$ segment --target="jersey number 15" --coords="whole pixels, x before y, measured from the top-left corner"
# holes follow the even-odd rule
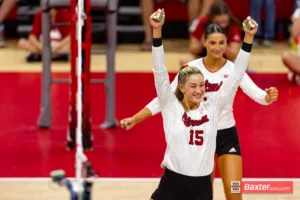
[[[203,145],[203,138],[202,133],[203,135],[203,130],[190,130],[190,139],[189,144],[192,145],[196,145],[200,146]]]

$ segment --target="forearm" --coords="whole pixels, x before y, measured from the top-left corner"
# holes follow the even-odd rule
[[[151,117],[152,115],[151,111],[146,107],[144,108],[134,115],[133,118],[134,122],[137,124]]]
[[[2,23],[11,10],[14,6],[16,2],[16,0],[4,0],[1,5],[0,10],[0,24]]]
[[[29,42],[30,42],[35,46],[41,51],[42,51],[42,45],[40,41],[39,41],[35,35],[30,34],[29,37]]]
[[[238,54],[235,62],[235,66],[234,69],[237,74],[241,76],[244,76],[246,70],[248,66],[250,55],[254,38],[254,36],[246,34],[245,35],[242,45]]]
[[[252,99],[256,102],[262,105],[268,105],[269,101],[268,100],[266,97],[268,96],[266,92],[267,91],[265,91],[258,87],[248,75],[249,74],[245,74],[240,84],[240,87],[243,91],[246,94]]]

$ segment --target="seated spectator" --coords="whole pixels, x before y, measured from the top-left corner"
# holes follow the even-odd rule
[[[2,24],[5,19],[14,6],[17,1],[18,0],[2,0],[0,8],[0,48],[5,47],[4,32],[4,28],[3,24]]]
[[[37,61],[41,61],[42,47],[43,49],[42,42],[42,12],[40,11],[35,14],[31,32],[30,33],[28,39],[20,39],[18,43],[19,48],[23,49],[29,52],[27,59],[28,62]],[[68,55],[59,55],[58,53],[70,53],[70,26],[59,26],[57,27],[52,27],[50,34],[52,51],[53,55],[52,60],[68,60]],[[51,21],[53,23],[70,23],[70,12],[65,9],[56,9],[52,8],[50,11]]]
[[[163,0],[140,0],[140,4],[142,12],[143,23],[145,28],[145,34],[144,41],[140,48],[142,50],[148,51],[151,50],[152,44],[152,37],[151,30],[152,30],[150,25],[149,18],[152,13],[154,13],[154,3],[156,2],[165,1]],[[203,16],[206,16],[210,9],[211,5],[214,0],[177,0],[179,1],[183,1],[188,3],[189,17],[189,23],[193,26],[196,24],[194,20],[199,18]],[[191,27],[192,31],[193,27]]]
[[[300,75],[300,33],[300,7],[296,9],[293,15],[291,21],[292,19],[291,35],[293,38],[294,42],[298,44],[297,47],[298,45],[297,53],[285,52],[282,54],[282,58],[283,62],[289,70],[291,72],[290,74],[296,73],[296,74]]]
[[[241,31],[240,24],[238,20],[234,18],[226,3],[223,1],[214,1],[209,14],[206,16],[201,18],[196,29],[192,34],[190,41],[189,48],[189,55],[185,56],[180,59],[180,66],[182,66],[186,63],[204,56],[206,55],[206,50],[204,46],[204,33],[207,25],[213,23],[221,25],[224,29],[227,36],[227,40],[228,46],[224,55],[229,61],[234,61],[240,48],[241,40]]]

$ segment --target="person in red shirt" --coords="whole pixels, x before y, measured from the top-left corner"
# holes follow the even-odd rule
[[[30,52],[27,57],[27,61],[41,61],[41,55],[43,47],[42,44],[42,12],[40,11],[35,14],[31,32],[30,33],[28,39],[20,39],[18,43],[19,48],[23,49]],[[52,27],[50,34],[52,51],[53,55],[53,59],[62,58],[65,60],[68,56],[59,56],[54,53],[63,53],[61,52],[68,53],[70,50],[70,26],[60,26],[56,27]],[[52,8],[50,11],[51,21],[53,23],[70,23],[71,16],[69,11],[66,9],[56,9]]]
[[[204,38],[206,26],[212,23],[219,24],[224,28],[227,38],[228,46],[224,55],[229,61],[234,61],[240,48],[241,42],[241,31],[240,24],[238,20],[234,18],[230,10],[227,5],[224,1],[215,1],[212,5],[209,15],[199,19],[199,22],[190,39],[189,50],[190,54],[185,56],[180,59],[180,67],[187,63],[193,60],[197,59],[206,55],[206,50],[204,44]]]

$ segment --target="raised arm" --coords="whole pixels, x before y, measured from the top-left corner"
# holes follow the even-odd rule
[[[150,116],[149,117],[153,116],[160,112],[160,109],[157,97],[155,98],[151,101],[151,102],[146,105],[146,108],[150,113]],[[171,87],[173,92],[175,92],[176,89],[178,84],[178,73],[172,82],[171,85]],[[145,110],[145,108],[143,109],[141,110]]]
[[[163,110],[170,101],[175,97],[173,92],[171,86],[168,73],[166,67],[165,68],[164,55],[164,49],[162,43],[162,26],[164,22],[164,11],[163,9],[159,15],[159,11],[155,12],[150,18],[150,22],[153,28],[153,36],[152,57],[152,69],[154,76],[155,86],[157,94],[160,107]],[[154,16],[158,14],[158,18],[161,18],[161,21],[159,21],[155,20],[153,16]]]
[[[211,98],[210,97],[210,102],[217,106],[220,109],[222,109],[232,97],[232,92],[237,88],[245,73],[249,62],[250,54],[254,37],[254,36],[257,31],[258,25],[254,28],[250,30],[247,29],[246,24],[246,19],[243,24],[245,35],[241,48],[236,59],[234,67],[234,71],[230,77],[226,80],[218,92]]]
[[[171,86],[169,80],[169,76],[165,67],[164,60],[164,53],[161,36],[162,36],[161,31],[162,26],[164,21],[158,22],[150,18],[150,22],[153,28],[153,42],[152,53],[153,67],[152,71],[154,72],[155,78],[155,84],[158,96],[160,99],[160,103],[158,98],[155,98],[141,110],[133,116],[129,118],[122,119],[120,123],[122,127],[128,130],[138,123],[147,119],[161,111],[159,109],[167,103],[169,98],[175,90],[177,86],[177,75]],[[163,13],[164,15],[164,10]]]

